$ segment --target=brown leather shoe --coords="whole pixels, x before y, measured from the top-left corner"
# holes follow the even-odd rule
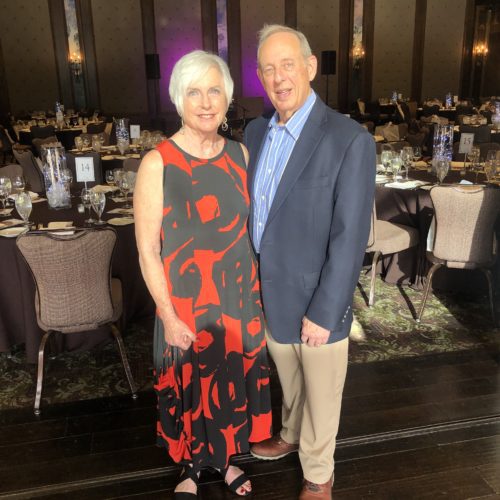
[[[321,484],[316,484],[304,479],[303,486],[302,490],[299,497],[299,500],[332,500],[332,479],[325,483]]]
[[[264,460],[276,460],[282,458],[291,453],[298,451],[299,445],[297,444],[290,444],[284,441],[278,433],[270,438],[259,443],[254,444],[250,449],[250,453],[256,458]]]

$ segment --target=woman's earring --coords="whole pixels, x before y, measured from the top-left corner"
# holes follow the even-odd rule
[[[221,125],[221,127],[222,131],[226,132],[227,131],[229,127],[228,126],[228,121],[226,116],[225,116]]]

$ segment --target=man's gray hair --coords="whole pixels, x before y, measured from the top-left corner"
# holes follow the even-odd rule
[[[258,41],[257,58],[260,63],[260,53],[261,47],[266,40],[271,36],[277,33],[290,33],[296,36],[299,41],[303,57],[306,59],[312,55],[312,51],[307,39],[303,33],[287,26],[276,24],[270,24],[272,25],[265,24],[262,29],[258,33]]]
[[[224,60],[214,54],[200,50],[195,50],[185,55],[178,60],[175,65],[172,72],[169,87],[169,93],[171,101],[175,106],[179,116],[183,117],[183,105],[187,88],[194,82],[201,79],[212,68],[218,69],[222,77],[224,85],[224,91],[228,107],[231,102],[233,94],[234,84],[227,65]]]

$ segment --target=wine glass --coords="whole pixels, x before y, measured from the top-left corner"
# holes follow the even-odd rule
[[[98,216],[98,220],[94,224],[99,225],[106,224],[106,222],[101,220],[101,216],[104,210],[105,205],[106,201],[105,193],[91,190],[90,198],[92,207]]]
[[[16,195],[25,190],[25,181],[23,176],[15,176],[12,180],[12,189],[13,191]]]
[[[473,146],[470,151],[468,155],[469,163],[470,161],[471,170],[476,174],[475,178],[475,182],[477,185],[479,171],[481,170],[480,159],[480,148],[478,147]]]
[[[24,191],[19,193],[15,201],[15,207],[18,213],[24,221],[24,225],[28,226],[32,223],[28,220],[32,210],[32,202],[29,193]]]
[[[82,136],[76,136],[74,140],[75,145],[78,151],[81,152],[83,147],[83,141],[81,137]]]
[[[82,143],[84,148],[89,148],[91,142],[88,136],[84,136],[82,139]]]
[[[441,185],[449,170],[450,163],[448,159],[446,158],[438,158],[435,163],[436,173],[438,179],[438,183]]]
[[[127,199],[128,191],[129,193],[131,187],[130,184],[129,179],[126,172],[123,172],[116,181],[119,188],[125,201],[125,204],[123,208],[131,208],[131,207],[128,203],[128,197]]]
[[[381,161],[386,173],[388,173],[391,166],[391,162],[393,153],[391,150],[383,150],[381,154]]]
[[[124,155],[127,150],[128,150],[129,146],[129,140],[122,138],[118,138],[117,143],[117,147],[121,155]]]
[[[413,161],[415,162],[419,160],[422,156],[421,146],[413,146]]]
[[[411,162],[413,157],[413,148],[410,146],[404,146],[401,153],[401,158],[404,164],[405,170],[406,175],[405,176],[406,180],[408,180],[409,172],[411,166]]]
[[[3,209],[5,210],[6,206],[6,202],[8,197],[11,192],[12,188],[12,184],[10,179],[11,178],[2,176],[1,178],[0,176],[0,199],[2,202]]]
[[[498,167],[496,157],[496,154],[494,158],[488,158],[488,155],[485,162],[484,167],[484,172],[486,176],[488,182],[490,182],[494,179]],[[487,152],[490,153],[490,151]]]
[[[137,175],[136,172],[132,171],[128,171],[124,174],[127,179],[128,186],[129,188],[129,192],[133,192],[135,185]],[[132,208],[132,204],[127,199],[125,204],[123,208]]]
[[[110,186],[115,186],[115,180],[114,171],[112,170],[106,170],[105,175],[105,179],[106,183]]]
[[[89,218],[83,222],[86,224],[92,224],[96,222],[91,216],[91,209],[92,205],[91,198],[91,190],[86,188],[83,188],[81,192],[81,200],[83,205],[86,211],[88,209],[89,214]]]
[[[102,141],[101,137],[97,134],[92,136],[92,147],[95,152],[99,153],[101,150],[102,145]]]
[[[403,164],[403,160],[399,154],[393,154],[392,160],[391,161],[391,165],[393,176],[396,182],[400,181],[401,177],[399,174]]]

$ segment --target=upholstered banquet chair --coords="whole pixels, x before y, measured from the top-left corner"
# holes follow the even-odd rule
[[[43,139],[48,137],[55,136],[55,130],[54,126],[50,125],[46,125],[48,126],[31,126],[30,129],[31,134],[33,139],[35,138],[39,138]]]
[[[45,144],[46,146],[51,145],[56,145],[60,144],[57,137],[54,135],[55,136],[50,136],[46,138],[34,138],[32,141],[33,146],[38,157],[41,158],[42,148]]]
[[[435,216],[435,226],[433,246],[431,252],[427,252],[427,256],[432,265],[428,272],[425,290],[417,321],[421,321],[435,271],[442,266],[457,269],[480,269],[487,278],[490,304],[493,321],[495,322],[495,310],[493,300],[493,294],[492,275],[490,269],[493,265],[497,256],[496,244],[494,231],[495,223],[500,212],[500,190],[495,188],[480,186],[468,186],[453,185],[449,186],[437,186],[431,189],[430,194],[434,206]]]
[[[125,171],[130,171],[137,172],[139,168],[141,160],[136,158],[126,158],[123,163],[123,167]]]
[[[0,167],[0,177],[7,177],[11,179],[11,181],[14,177],[19,176],[23,176],[23,171],[22,167],[18,164],[10,164],[3,167]]]
[[[376,208],[374,203],[372,211],[370,232],[366,252],[374,254],[372,259],[370,288],[369,299],[369,307],[373,306],[375,295],[376,269],[378,261],[382,256],[393,254],[409,249],[419,243],[419,234],[417,229],[412,227],[377,219]]]
[[[40,342],[38,358],[37,384],[34,408],[35,414],[39,414],[44,370],[44,353],[46,342],[53,331],[69,335],[73,333],[94,330],[108,324],[116,340],[132,395],[135,399],[137,390],[132,375],[120,332],[116,325],[122,314],[122,289],[120,280],[111,278],[111,263],[116,240],[116,232],[111,228],[107,227],[103,229],[91,229],[79,230],[70,235],[43,232],[27,232],[17,238],[17,245],[31,270],[36,284],[35,306],[38,325],[45,332]]]
[[[99,134],[104,132],[105,130],[106,125],[105,121],[100,123],[88,123],[86,129],[88,134]]]
[[[41,168],[41,166],[30,150],[18,150],[14,147],[13,154],[17,161],[22,167],[24,176],[28,184],[29,189],[34,192],[40,193],[44,191],[44,180]]]

